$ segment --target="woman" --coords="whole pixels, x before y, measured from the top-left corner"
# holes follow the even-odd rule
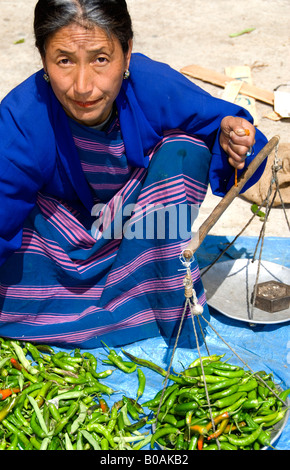
[[[36,6],[34,26],[36,42],[44,67],[11,92],[2,102],[0,119],[1,199],[0,209],[1,265],[0,336],[94,348],[103,340],[111,345],[118,345],[162,334],[166,339],[173,336],[178,325],[184,302],[183,277],[179,256],[190,237],[193,208],[201,206],[209,181],[215,194],[222,196],[232,186],[234,169],[242,169],[266,143],[266,138],[251,125],[251,118],[245,110],[212,97],[166,65],[155,62],[140,54],[132,54],[132,27],[126,4],[124,0],[39,0]],[[196,262],[192,266],[192,273],[198,298],[208,316],[205,298]],[[245,188],[256,181],[260,173]]]

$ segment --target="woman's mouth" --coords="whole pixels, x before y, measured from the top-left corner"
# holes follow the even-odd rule
[[[97,104],[100,100],[88,101],[85,102],[81,101],[74,100],[74,103],[78,106],[82,108],[88,108],[92,107]]]

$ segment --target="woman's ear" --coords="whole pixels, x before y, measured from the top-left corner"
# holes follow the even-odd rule
[[[47,70],[45,58],[44,56],[41,56],[41,59],[43,67],[45,72],[47,72]]]
[[[125,55],[125,68],[128,69],[129,69],[130,62],[133,46],[133,41],[131,38],[128,42],[128,50],[126,54]]]

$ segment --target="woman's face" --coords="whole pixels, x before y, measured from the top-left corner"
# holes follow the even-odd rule
[[[120,42],[115,36],[109,38],[103,29],[96,27],[87,29],[75,24],[71,24],[55,33],[46,43],[46,52],[43,62],[44,68],[49,76],[51,85],[54,92],[68,116],[83,124],[90,126],[99,124],[106,120],[111,111],[113,103],[119,92],[122,84],[124,71],[129,68],[130,59],[132,48],[132,42],[130,42],[128,54],[124,55]]]

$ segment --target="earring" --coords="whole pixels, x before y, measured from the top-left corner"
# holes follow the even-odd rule
[[[127,70],[125,70],[123,77],[125,80],[129,78],[130,74],[130,72],[127,68]]]
[[[44,73],[43,76],[44,79],[48,84],[50,81],[49,77],[47,73]]]

